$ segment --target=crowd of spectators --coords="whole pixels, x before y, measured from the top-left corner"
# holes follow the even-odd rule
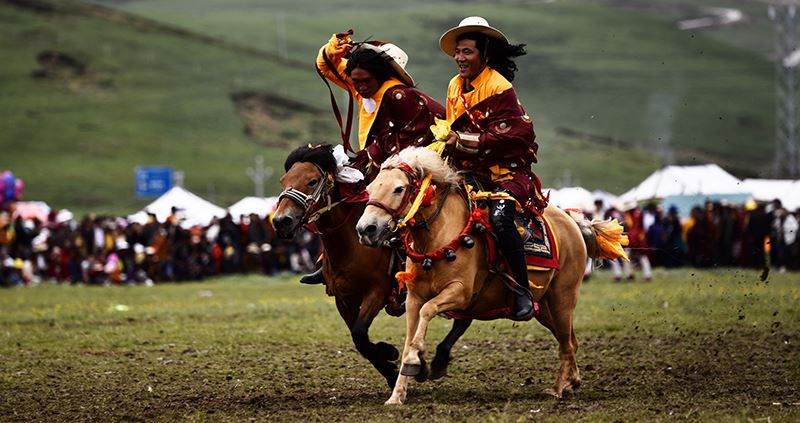
[[[304,229],[293,241],[277,238],[268,219],[257,215],[241,216],[238,223],[229,215],[204,227],[183,228],[180,224],[180,210],[173,210],[172,215],[161,223],[151,214],[146,224],[131,222],[121,218],[87,216],[79,221],[71,220],[61,221],[52,213],[46,221],[15,219],[6,211],[0,211],[0,285],[7,286],[36,283],[45,280],[66,283],[100,284],[150,284],[167,281],[199,280],[213,276],[240,273],[258,273],[272,275],[283,272],[302,273],[312,271],[321,248],[318,237]],[[707,202],[704,207],[695,207],[688,218],[680,219],[676,207],[669,207],[665,213],[661,205],[653,204],[624,210],[604,207],[602,201],[596,202],[595,209],[585,211],[589,217],[617,218],[624,226],[630,240],[628,251],[632,264],[641,268],[645,279],[651,278],[651,267],[726,267],[773,268],[779,271],[800,270],[800,242],[797,238],[799,214],[785,210],[777,200],[767,204],[748,203],[744,206]],[[634,279],[633,267],[627,263],[611,262],[615,279]]]
[[[53,213],[46,221],[15,219],[11,220],[7,212],[0,212],[0,285],[8,286],[36,283],[45,280],[67,283],[100,284],[150,284],[167,281],[199,280],[213,276],[240,273],[259,273],[272,275],[283,272],[299,273],[312,271],[321,247],[319,240],[313,233],[303,230],[294,240],[288,241],[276,237],[270,223],[257,215],[241,216],[239,223],[235,223],[231,215],[216,220],[204,228],[198,226],[187,229],[180,225],[180,211],[173,209],[172,215],[163,222],[158,222],[154,215],[149,215],[147,223],[141,224],[120,218],[87,216],[80,221],[59,221]]]
[[[601,200],[595,203],[595,209],[587,212],[588,216],[615,217],[624,227],[630,242],[627,251],[632,263],[610,262],[615,279],[634,279],[633,266],[641,268],[644,279],[652,278],[651,267],[658,266],[670,268],[685,266],[700,268],[720,267],[771,268],[781,272],[789,270],[800,270],[800,242],[797,238],[799,210],[791,212],[783,207],[780,199],[768,203],[758,203],[751,201],[743,205],[726,204],[719,202],[706,202],[704,206],[692,207],[689,218],[681,219],[675,206],[670,206],[665,212],[661,204],[651,204],[622,211],[614,207],[605,209]]]

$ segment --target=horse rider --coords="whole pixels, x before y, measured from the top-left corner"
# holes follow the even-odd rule
[[[482,190],[507,193],[522,207],[542,211],[547,203],[541,192],[541,184],[531,168],[531,163],[537,163],[537,146],[532,121],[519,102],[512,85],[517,67],[513,59],[526,54],[524,44],[512,45],[503,33],[489,25],[485,18],[474,16],[463,19],[458,26],[447,30],[438,41],[442,51],[455,59],[459,74],[451,79],[447,92],[446,111],[451,130],[447,143],[455,167],[480,185]],[[534,307],[529,285],[526,259],[522,239],[515,226],[516,204],[510,199],[490,200],[490,222],[497,236],[499,246],[508,263],[517,286],[511,320],[528,320],[533,317]]]
[[[376,41],[354,43],[349,37],[354,33],[350,30],[342,33],[333,34],[329,41],[320,48],[316,62],[317,68],[321,75],[353,95],[359,104],[358,121],[358,150],[351,162],[365,174],[367,184],[378,173],[374,171],[387,158],[409,146],[425,146],[435,140],[430,128],[436,118],[444,119],[445,108],[434,99],[414,88],[414,80],[405,68],[408,61],[408,55],[395,44]],[[302,277],[299,282],[307,284],[325,284],[321,269]]]

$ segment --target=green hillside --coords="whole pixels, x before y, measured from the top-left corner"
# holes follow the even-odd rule
[[[391,39],[403,47],[412,55],[409,67],[422,89],[441,100],[447,82],[454,73],[452,62],[439,51],[436,41],[442,32],[470,13],[483,16],[503,30],[515,42],[528,43],[530,54],[519,60],[520,70],[515,85],[525,105],[537,119],[539,131],[569,134],[590,142],[640,148],[658,155],[659,160],[682,163],[715,160],[741,175],[754,175],[767,169],[772,158],[773,120],[773,67],[762,55],[746,46],[762,42],[764,5],[749,1],[727,1],[732,4],[744,4],[759,24],[721,29],[729,34],[746,31],[746,42],[721,42],[718,31],[678,31],[673,20],[702,11],[699,6],[713,3],[672,0],[648,1],[595,1],[570,0],[554,2],[507,0],[484,5],[480,2],[405,2],[402,7],[376,6],[366,1],[301,2],[233,0],[222,3],[206,0],[143,0],[119,2],[106,0],[130,11],[279,53],[285,43],[288,59],[309,60],[331,33],[352,27],[358,36]],[[757,151],[750,149],[755,140],[764,146]],[[321,85],[317,85],[316,96],[322,102]],[[309,70],[309,81],[317,77]]]
[[[0,169],[11,169],[26,182],[25,199],[44,199],[56,207],[66,207],[82,212],[131,213],[150,201],[134,198],[134,168],[138,165],[170,165],[185,172],[186,187],[204,196],[211,191],[216,201],[226,206],[252,192],[252,185],[244,170],[258,153],[280,174],[287,149],[333,132],[334,126],[315,108],[273,95],[275,86],[303,84],[292,66],[145,27],[109,22],[107,18],[82,16],[85,11],[64,6],[50,12],[37,12],[0,3],[0,50],[5,63],[0,69],[0,110],[5,118],[0,121]],[[83,71],[62,63],[43,64],[36,60],[43,51],[57,51],[82,64]],[[247,111],[260,115],[255,120],[245,120]],[[244,134],[247,124],[254,128],[252,137]],[[242,99],[238,107],[231,96]]]
[[[0,48],[9,65],[0,68],[0,111],[10,118],[0,122],[0,168],[11,168],[27,181],[26,197],[80,210],[131,212],[146,202],[133,197],[133,167],[140,164],[167,164],[186,171],[186,186],[204,196],[212,186],[218,204],[227,205],[253,190],[244,170],[259,153],[277,170],[289,147],[314,139],[337,140],[325,89],[310,64],[318,48],[333,33],[353,27],[357,36],[393,40],[411,54],[409,68],[422,90],[441,100],[455,66],[437,48],[438,35],[467,15],[483,15],[516,42],[528,43],[529,55],[521,58],[515,85],[527,110],[534,117],[541,148],[541,164],[536,168],[545,185],[576,184],[622,193],[663,163],[717,162],[741,177],[767,173],[773,156],[773,67],[757,48],[759,36],[748,26],[740,44],[711,31],[681,32],[670,19],[648,10],[620,7],[623,2],[570,0],[555,2],[509,0],[486,6],[478,2],[428,2],[409,0],[398,6],[361,0],[314,2],[231,0],[138,0],[94,2],[122,11],[114,14],[95,7],[61,6],[48,14],[10,4],[51,4],[42,0],[0,2]],[[76,80],[35,80],[30,74],[41,67],[35,57],[45,49],[65,52],[87,64],[86,74]],[[244,118],[230,98],[233,92],[255,91],[278,101],[262,101],[248,114],[261,129],[254,138],[244,133]],[[276,178],[271,178],[269,190],[276,192]]]

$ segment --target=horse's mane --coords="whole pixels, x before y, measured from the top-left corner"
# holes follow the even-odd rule
[[[299,147],[290,153],[284,164],[285,171],[288,171],[296,162],[308,162],[315,163],[325,171],[335,175],[337,167],[336,161],[332,153],[333,148],[330,144],[308,145]]]
[[[398,154],[392,156],[384,162],[381,168],[399,166],[402,161],[406,163],[419,174],[420,179],[430,175],[433,183],[444,186],[451,185],[457,185],[460,181],[460,177],[455,170],[446,164],[435,151],[420,147],[410,147],[403,150]]]

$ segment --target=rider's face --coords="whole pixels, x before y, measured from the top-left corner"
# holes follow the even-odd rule
[[[369,72],[361,68],[357,67],[351,71],[350,77],[356,91],[364,98],[371,98],[377,92],[381,85],[377,79]]]
[[[480,51],[476,48],[476,44],[475,40],[467,39],[462,39],[456,43],[454,58],[459,70],[459,75],[466,80],[473,80],[483,71],[485,64],[481,55]]]

